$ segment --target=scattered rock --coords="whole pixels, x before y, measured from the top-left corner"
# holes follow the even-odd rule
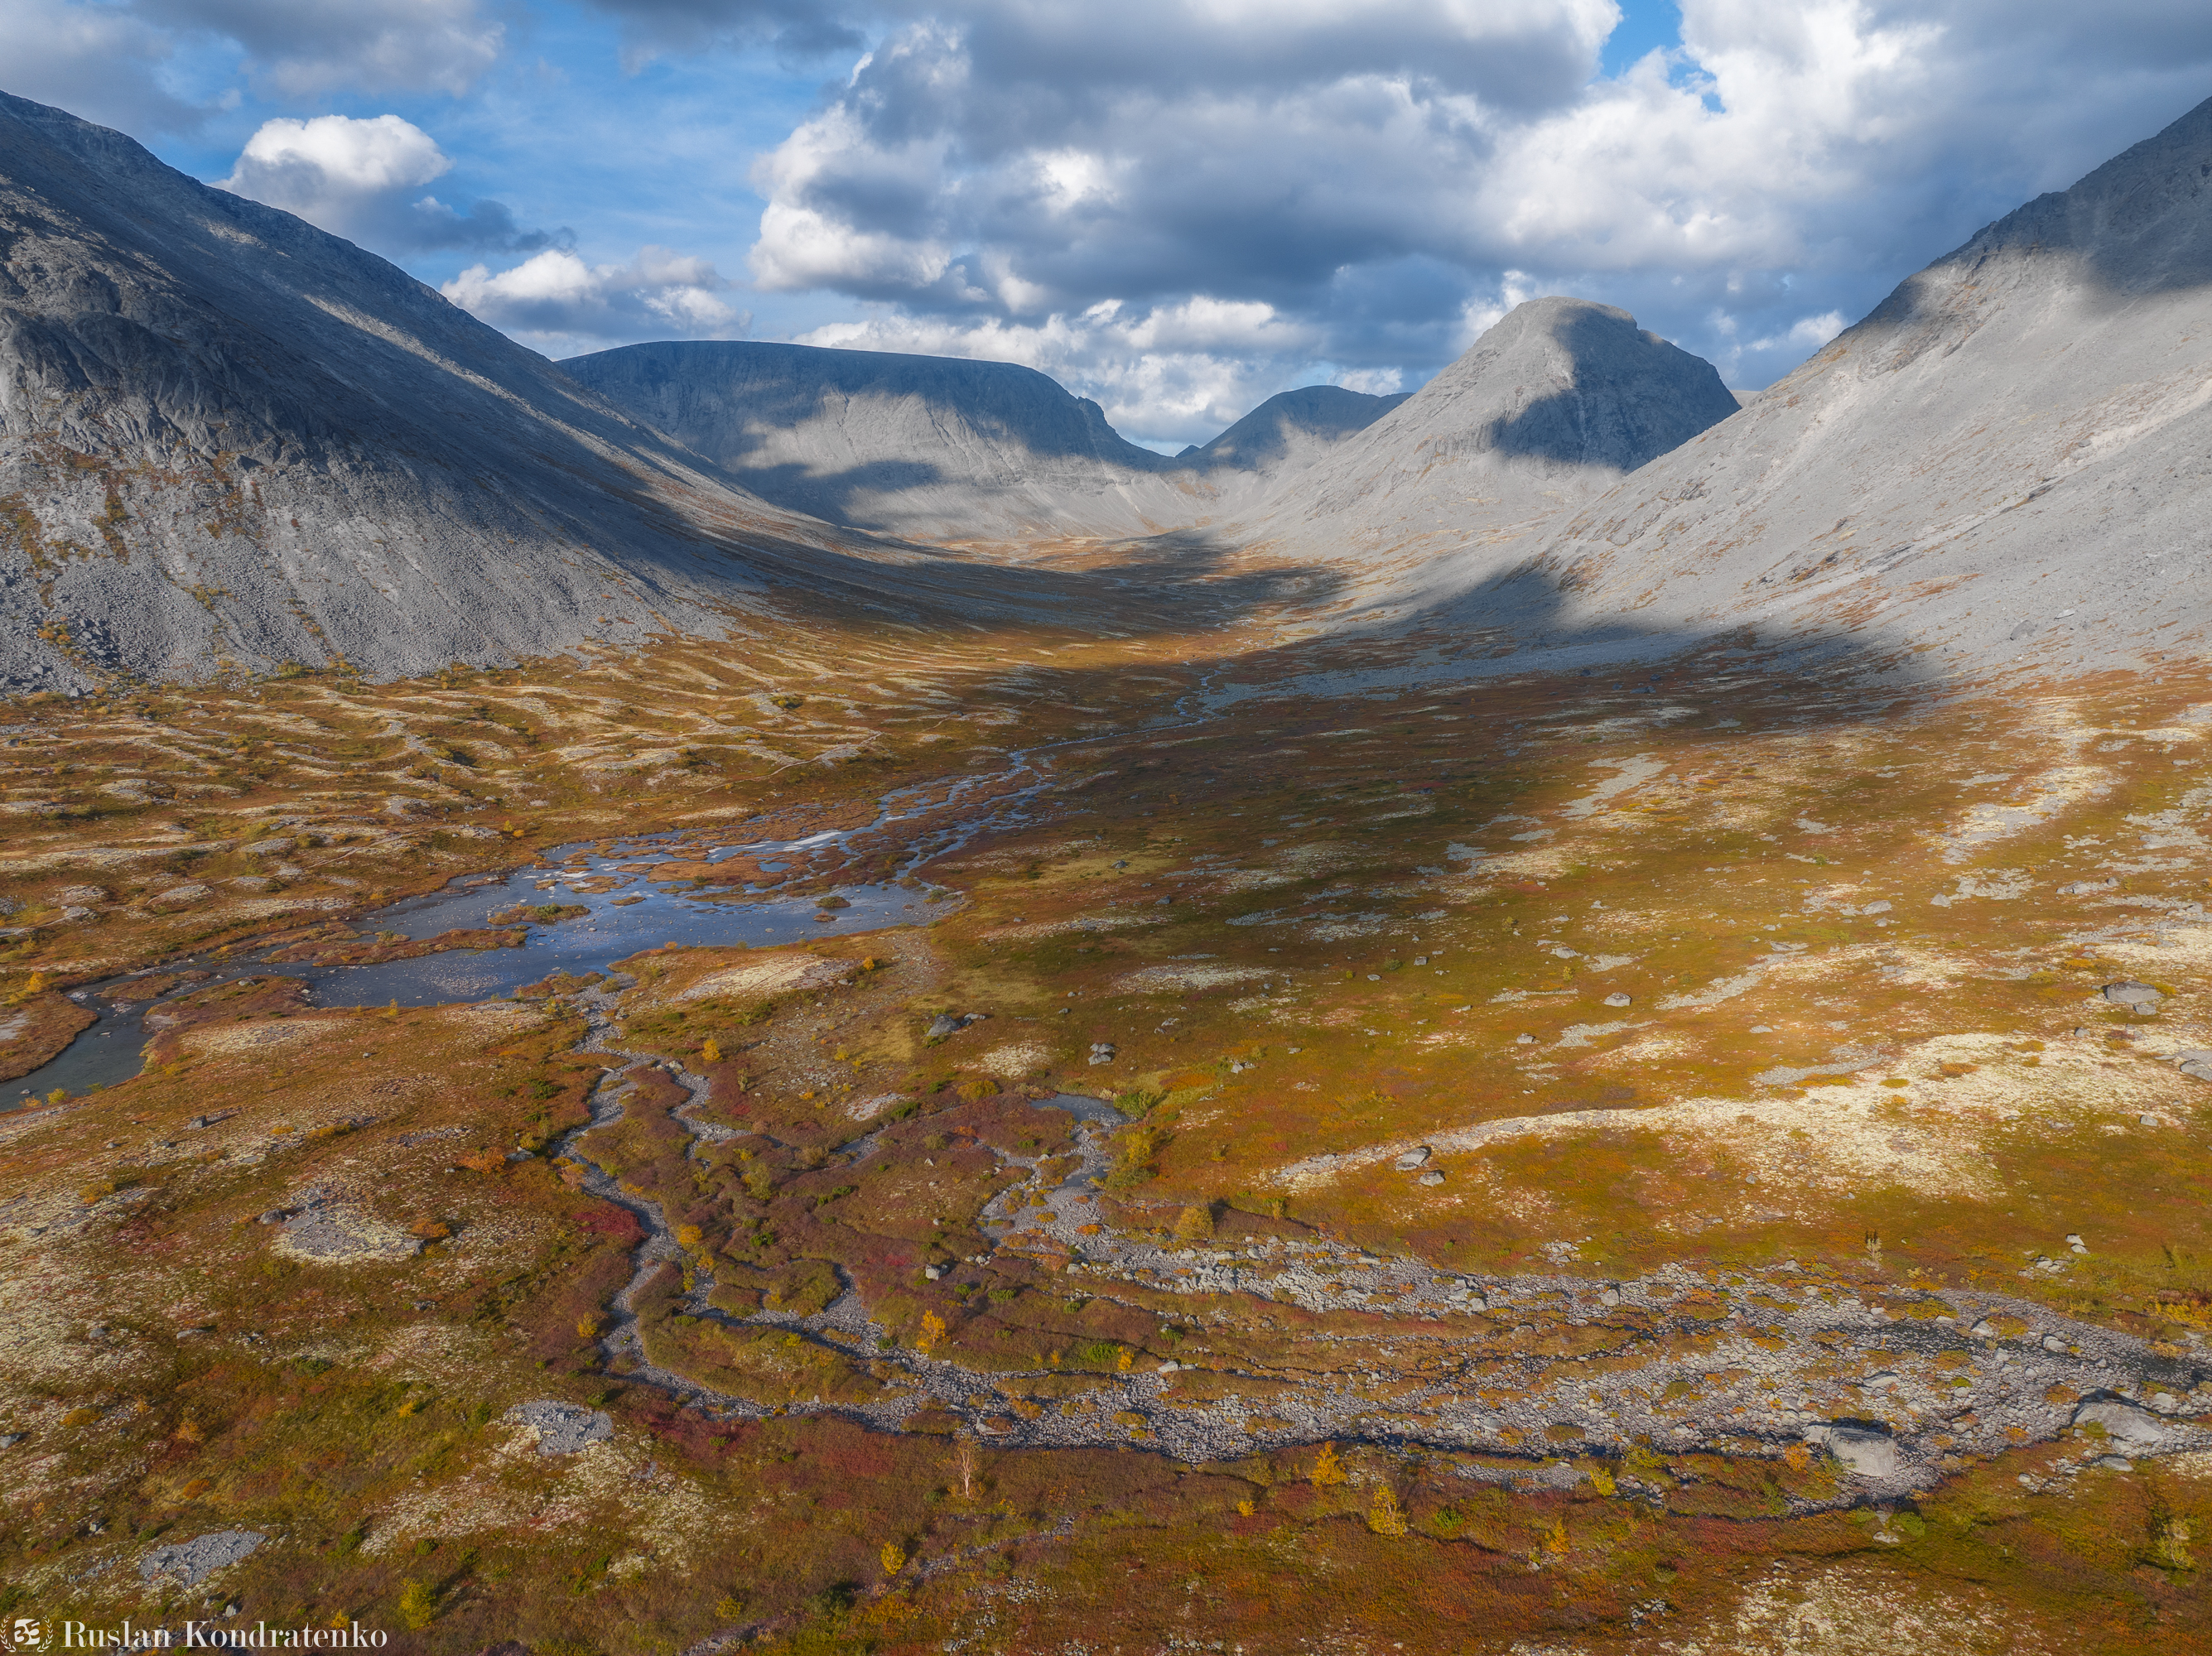
[[[197,1585],[215,1571],[241,1562],[267,1540],[260,1532],[240,1530],[205,1534],[191,1540],[157,1547],[139,1561],[139,1574],[147,1581],[165,1574],[178,1577],[187,1586]]]
[[[2172,1061],[2182,1074],[2201,1081],[2212,1082],[2212,1050],[2190,1049],[2173,1053]]]
[[[1420,1174],[1415,1181],[1419,1185],[1430,1186],[1441,1186],[1444,1181],[1444,1175],[1439,1171],[1431,1170]]]
[[[418,798],[395,794],[387,798],[385,809],[387,814],[403,817],[426,815],[432,808],[429,802]]]
[[[2069,883],[2057,888],[2061,895],[2087,895],[2117,888],[2119,883],[2116,877],[2109,877],[2102,880],[2084,880]]]
[[[2161,992],[2148,985],[2130,981],[2122,981],[2106,986],[2100,992],[2105,999],[2114,1004],[2124,1005],[2139,1011],[2148,1010],[2154,1007],[2165,998]]]
[[[1421,1168],[1431,1159],[1432,1153],[1431,1147],[1423,1144],[1396,1157],[1395,1166],[1398,1171],[1410,1171]]]
[[[212,889],[204,884],[188,883],[168,889],[149,898],[145,907],[158,913],[169,913],[190,907],[214,895]]]
[[[1626,993],[1616,992],[1604,998],[1603,1004],[1608,1007],[1625,1008],[1632,1004],[1632,998]]]
[[[2133,1464],[2125,1458],[2116,1455],[2107,1455],[2100,1458],[2091,1464],[2100,1469],[2118,1471],[2133,1471]]]
[[[535,1433],[539,1453],[548,1456],[576,1454],[597,1443],[610,1441],[613,1435],[611,1418],[606,1412],[551,1400],[540,1400],[517,1404],[503,1416],[507,1422]]]
[[[91,906],[111,901],[111,894],[106,889],[94,885],[78,884],[64,888],[58,895],[58,901],[64,906]]]
[[[1116,1048],[1110,1043],[1095,1042],[1091,1045],[1088,1062],[1093,1065],[1110,1063],[1114,1060]]]
[[[89,907],[73,905],[62,909],[62,917],[64,921],[75,924],[81,924],[94,920],[99,918],[97,911]]]

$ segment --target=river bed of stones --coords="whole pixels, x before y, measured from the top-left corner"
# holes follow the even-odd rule
[[[1073,1291],[1153,1312],[1162,1293],[1191,1299],[1188,1324],[1249,1322],[1274,1306],[1376,1318],[1372,1334],[1333,1325],[1310,1335],[1341,1349],[1328,1372],[1267,1370],[1182,1360],[1095,1376],[1085,1407],[1018,1410],[1025,1374],[982,1371],[896,1344],[850,1285],[820,1313],[730,1314],[710,1305],[711,1267],[695,1259],[684,1312],[703,1320],[778,1326],[869,1368],[895,1394],[869,1404],[768,1405],[719,1392],[647,1362],[633,1302],[663,1264],[684,1258],[659,1207],[576,1154],[575,1138],[620,1119],[635,1069],[657,1065],[691,1095],[672,1113],[701,1146],[732,1132],[696,1117],[709,1084],[669,1058],[639,1054],[594,1090],[591,1122],[573,1131],[558,1150],[582,1168],[585,1190],[634,1214],[646,1232],[601,1350],[620,1372],[723,1417],[826,1411],[896,1431],[921,1410],[945,1410],[996,1447],[1134,1447],[1202,1464],[1328,1441],[1474,1453],[1462,1473],[1512,1484],[1569,1486],[1586,1474],[1571,1459],[1644,1445],[1656,1452],[1778,1455],[1800,1441],[1828,1450],[1851,1477],[1835,1502],[1791,1501],[1793,1510],[1910,1497],[1974,1457],[2075,1433],[2082,1450],[2057,1462],[2051,1477],[2132,1467],[2133,1458],[2212,1447],[2212,1433],[2190,1417],[2212,1410],[2212,1356],[2163,1356],[2127,1335],[2061,1317],[2035,1302],[1946,1287],[1935,1315],[1924,1292],[1899,1289],[1905,1315],[1838,1283],[1811,1282],[1792,1260],[1767,1271],[1701,1272],[1674,1264],[1636,1279],[1601,1280],[1567,1272],[1501,1277],[1439,1270],[1415,1258],[1385,1258],[1325,1239],[1180,1246],[1116,1232],[1101,1203],[1119,1113],[1100,1100],[1066,1094],[1037,1102],[1078,1114],[1073,1158],[994,1152],[1027,1175],[986,1205],[981,1227],[994,1247],[1057,1265]],[[616,976],[577,998],[588,1025],[579,1051],[613,1052],[615,1003],[635,980]],[[1179,1398],[1181,1376],[1200,1370],[1264,1391],[1264,1397]],[[1529,1352],[1534,1336],[1561,1328],[1597,1331],[1604,1349],[1571,1355]],[[840,1148],[848,1167],[881,1151],[880,1131]],[[951,1277],[989,1264],[988,1253],[945,1270]],[[1622,1489],[1661,1498],[1622,1473]]]

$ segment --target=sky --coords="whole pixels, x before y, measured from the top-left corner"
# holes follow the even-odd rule
[[[1325,382],[1374,392],[1416,389],[1518,301],[1557,292],[1618,305],[1748,389],[1779,379],[1914,271],[2030,197],[2070,182],[2212,94],[2212,5],[2181,0],[9,0],[0,10],[0,88],[120,129],[193,177],[289,210],[393,260],[492,325],[556,359],[653,338],[748,338],[1019,361],[1097,400],[1125,436],[1170,452],[1211,437],[1275,391]]]

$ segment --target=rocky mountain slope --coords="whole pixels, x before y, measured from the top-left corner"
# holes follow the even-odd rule
[[[935,543],[1148,534],[1237,509],[1400,401],[1321,385],[1279,394],[1209,444],[1170,458],[1124,440],[1092,400],[1074,397],[1043,373],[1010,363],[754,342],[668,342],[625,347],[569,360],[560,365],[581,385],[708,458],[766,500],[829,520]]]
[[[1519,305],[1418,393],[1289,479],[1268,500],[1253,525],[1258,540],[1278,554],[1302,560],[1353,557],[1364,569],[1358,607],[1364,615],[1425,609],[1526,561],[1544,531],[1633,471],[1739,412],[1713,366],[1640,328],[1626,312],[1583,300],[1551,296]]]
[[[1305,467],[1408,400],[1411,393],[1376,396],[1325,384],[1298,388],[1273,395],[1206,444],[1186,448],[1176,458],[1211,469],[1236,469],[1278,480]]]
[[[1764,641],[1849,637],[1956,670],[2081,670],[2168,659],[2201,641],[2212,604],[2204,548],[2212,512],[2212,100],[2063,191],[2033,200],[1904,282],[1874,312],[1732,419],[1638,472],[1563,526],[1541,562],[1583,612],[1635,612],[1686,632],[1749,622]]]
[[[286,214],[196,183],[118,134],[23,99],[0,96],[0,688],[71,688],[112,670],[158,676],[343,657],[369,672],[404,672],[556,651],[590,639],[632,643],[669,629],[720,632],[731,602],[754,602],[768,570],[830,571],[843,555],[835,533],[750,496],[389,264]]]

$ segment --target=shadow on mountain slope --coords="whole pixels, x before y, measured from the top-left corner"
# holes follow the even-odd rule
[[[1488,446],[1501,454],[1575,466],[1599,465],[1629,473],[1738,412],[1738,404],[1711,366],[1637,329],[1632,318],[1593,306],[1565,310],[1551,334],[1571,364],[1571,384],[1550,396],[1541,397],[1488,428]]]

